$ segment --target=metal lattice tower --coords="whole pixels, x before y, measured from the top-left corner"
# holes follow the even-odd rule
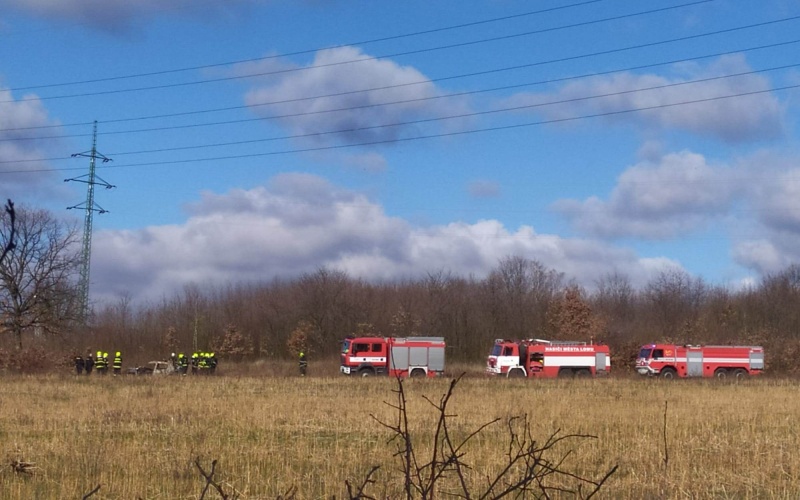
[[[89,174],[65,180],[65,182],[74,181],[87,183],[87,193],[86,202],[66,208],[68,209],[78,209],[83,208],[85,212],[80,280],[79,284],[81,320],[85,322],[88,318],[89,308],[89,285],[91,253],[91,246],[93,226],[93,215],[95,211],[101,214],[108,212],[94,202],[94,188],[96,184],[109,189],[115,187],[97,176],[95,172],[96,166],[96,160],[100,159],[103,163],[113,161],[96,151],[97,133],[97,121],[94,121],[92,147],[90,151],[70,155],[74,157],[86,157],[90,158]]]

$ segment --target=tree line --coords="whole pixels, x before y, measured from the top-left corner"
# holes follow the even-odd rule
[[[227,359],[239,360],[288,358],[300,342],[313,358],[335,358],[346,335],[444,336],[448,344],[448,361],[483,362],[496,338],[536,338],[604,342],[610,345],[614,368],[630,367],[640,344],[655,342],[703,344],[758,344],[767,348],[767,369],[779,373],[798,373],[795,353],[800,355],[800,266],[794,265],[741,289],[714,286],[677,268],[664,269],[638,289],[622,271],[607,274],[587,288],[534,259],[514,255],[502,258],[486,277],[461,276],[445,270],[428,273],[421,277],[379,282],[349,276],[345,271],[323,267],[290,280],[219,286],[187,285],[183,290],[156,303],[136,304],[127,296],[112,304],[94,305],[88,324],[79,321],[77,286],[77,231],[43,211],[17,210],[17,246],[0,265],[0,312],[3,316],[3,348],[22,350],[26,348],[84,350],[89,346],[124,351],[133,355],[157,360],[174,351],[213,350]],[[29,238],[49,249],[36,251],[37,259],[20,257],[25,248],[34,246]],[[8,219],[6,215],[0,236],[0,244],[8,243]],[[35,260],[38,267],[24,268]]]

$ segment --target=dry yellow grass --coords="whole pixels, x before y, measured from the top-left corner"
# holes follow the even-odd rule
[[[79,498],[101,484],[95,499],[197,499],[204,483],[193,463],[197,456],[208,471],[212,459],[218,459],[216,478],[241,492],[242,498],[274,498],[295,486],[298,499],[344,497],[344,480],[360,481],[373,465],[382,465],[371,492],[397,498],[401,483],[388,431],[369,416],[393,423],[396,413],[384,402],[395,402],[395,383],[388,379],[351,379],[332,375],[306,378],[235,376],[228,373],[213,377],[99,377],[49,376],[0,378],[0,439],[4,460],[0,474],[0,499]],[[800,400],[796,381],[763,379],[734,383],[625,379],[534,381],[511,381],[473,377],[460,381],[452,401],[450,429],[460,436],[497,417],[528,414],[535,438],[545,439],[554,432],[596,434],[597,440],[577,440],[557,451],[575,450],[564,465],[583,476],[599,477],[617,463],[620,468],[601,491],[600,498],[800,498]],[[448,380],[413,380],[406,383],[412,427],[423,449],[434,427],[436,413],[422,395],[437,401],[448,388]],[[475,468],[469,479],[477,485],[500,468],[507,439],[507,428],[494,424],[472,441],[465,460]],[[32,462],[39,468],[33,474],[15,473],[10,466],[14,460]],[[663,429],[665,401],[667,405],[668,465],[664,463]]]

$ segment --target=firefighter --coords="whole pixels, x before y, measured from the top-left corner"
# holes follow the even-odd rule
[[[209,373],[208,354],[207,352],[199,352],[199,358],[198,367],[201,375],[208,375]]]
[[[104,361],[103,354],[102,351],[97,351],[96,356],[95,363],[95,367],[99,375],[106,375],[107,365]]]
[[[88,350],[87,353],[86,357],[84,361],[84,365],[85,371],[87,375],[90,375],[94,366],[94,360],[92,354],[90,350]]]
[[[114,358],[113,363],[113,374],[116,376],[121,374],[122,362],[122,356],[120,351],[117,351]]]
[[[188,359],[184,353],[179,353],[177,357],[177,362],[178,366],[177,370],[179,374],[185,375],[188,370]]]
[[[85,367],[85,363],[83,358],[79,355],[77,355],[74,360],[76,373],[77,375],[81,375],[83,372]]]
[[[216,369],[217,363],[217,359],[214,352],[210,352],[208,357],[209,371],[210,374],[214,374]]]
[[[544,360],[543,355],[539,353],[534,353],[532,357],[533,364],[531,366],[532,370],[538,372],[543,370],[544,366]]]
[[[103,374],[107,374],[109,366],[109,362],[108,357],[109,359],[109,355],[107,352],[103,352]]]
[[[195,351],[192,355],[191,364],[191,374],[196,375],[198,370],[199,360],[199,353]]]
[[[306,375],[307,367],[307,362],[306,357],[304,352],[300,352],[299,355],[299,366],[300,376],[303,377]]]

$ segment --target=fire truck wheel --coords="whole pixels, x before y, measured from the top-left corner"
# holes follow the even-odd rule
[[[366,377],[370,377],[374,375],[374,373],[371,369],[367,368],[363,369],[359,372],[359,374],[360,376],[366,378]]]
[[[421,378],[425,376],[425,371],[422,369],[416,368],[418,369],[413,369],[410,374],[410,377],[415,378]]]
[[[558,377],[563,378],[570,378],[574,376],[575,374],[572,369],[566,368],[561,368],[558,373]]]
[[[671,368],[668,367],[661,370],[660,375],[662,378],[667,379],[673,379],[677,377],[677,374],[675,369]]]
[[[717,368],[714,373],[715,378],[725,379],[728,375],[728,371],[724,368]]]
[[[522,369],[514,369],[510,371],[509,371],[507,375],[508,378],[522,378],[524,377],[524,373]]]
[[[583,378],[584,377],[589,377],[592,375],[591,374],[590,370],[586,369],[581,369],[576,372],[576,376],[579,377]]]
[[[733,375],[736,379],[742,379],[747,378],[749,374],[746,370],[742,368],[737,368],[739,369],[734,370]]]

